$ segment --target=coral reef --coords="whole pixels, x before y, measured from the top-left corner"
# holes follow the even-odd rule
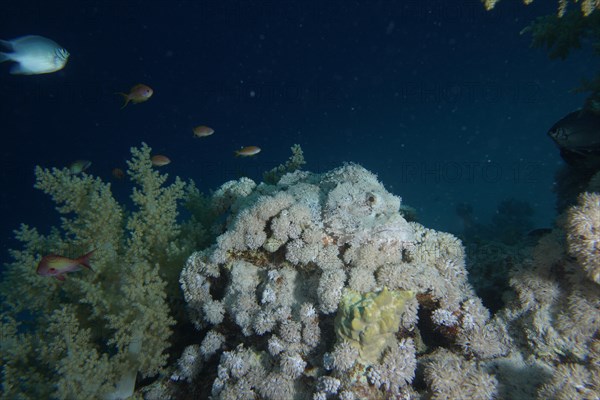
[[[515,199],[510,198],[500,202],[492,219],[490,228],[493,233],[493,236],[498,238],[503,243],[507,245],[513,245],[523,241],[525,235],[533,229],[532,217],[534,213],[534,209],[529,203]]]
[[[256,183],[247,178],[227,182],[210,196],[201,195],[195,186],[177,180],[165,187],[167,177],[150,167],[150,149],[146,145],[133,150],[128,172],[136,186],[131,197],[136,209],[128,213],[113,197],[109,185],[87,174],[73,175],[66,170],[36,169],[36,186],[52,196],[62,217],[62,225],[46,235],[23,225],[17,234],[24,247],[13,252],[2,287],[2,397],[8,399],[75,398],[167,400],[181,398],[244,399],[494,399],[600,398],[600,285],[598,281],[598,234],[600,198],[597,193],[584,193],[550,232],[545,229],[533,248],[502,265],[510,283],[502,295],[505,302],[492,315],[468,282],[464,246],[454,235],[429,229],[403,218],[401,199],[387,191],[372,173],[353,163],[320,175],[298,170],[282,175],[276,183]],[[69,274],[64,282],[34,274],[34,267],[44,254],[55,253],[73,257],[94,249],[93,270]],[[186,301],[190,332],[177,332],[179,359],[167,366],[168,350],[181,296]],[[185,198],[192,215],[189,222],[177,223],[178,203]],[[518,204],[506,203],[505,214],[529,217]],[[470,256],[470,263],[479,264],[482,258]]]
[[[497,316],[499,321],[504,324],[518,346],[519,353],[526,358],[526,364],[533,366],[539,371],[532,380],[537,383],[537,398],[600,398],[600,392],[596,378],[600,372],[598,353],[598,340],[600,332],[600,286],[589,278],[584,266],[567,255],[566,240],[586,228],[575,224],[576,219],[570,218],[565,224],[565,218],[560,218],[561,226],[542,238],[534,249],[530,259],[511,272],[510,283],[515,292],[514,299]],[[582,208],[574,207],[568,214],[582,213]],[[580,372],[572,374],[567,371]]]
[[[529,203],[513,198],[508,198],[499,202],[495,211],[489,223],[478,222],[478,218],[475,217],[473,206],[467,203],[461,203],[456,206],[456,214],[461,219],[463,226],[463,231],[460,237],[467,242],[480,242],[488,240],[492,240],[499,241],[506,245],[514,245],[524,241],[524,237],[533,227],[532,217],[534,214],[534,209]]]
[[[475,362],[471,360],[466,360],[445,349],[440,349],[423,359],[425,380],[432,389],[433,394],[432,399],[439,400],[466,399],[479,400],[492,399],[497,397],[498,392],[497,388],[498,382],[496,378],[487,372]]]
[[[418,362],[418,349],[436,345],[429,340],[435,334],[446,344],[453,344],[458,359],[496,357],[507,351],[505,333],[490,316],[467,282],[463,246],[453,235],[427,229],[414,222],[407,222],[400,214],[401,199],[386,191],[373,174],[352,163],[320,175],[299,171],[284,175],[276,184],[252,184],[246,179],[226,183],[216,193],[215,202],[226,197],[229,214],[224,230],[214,245],[191,255],[181,275],[181,283],[192,321],[209,339],[217,335],[226,339],[203,347],[211,349],[202,360],[203,375],[216,376],[212,384],[212,398],[292,398],[306,396],[323,399],[336,395],[342,398],[386,398],[391,393],[396,396],[415,396],[413,385]],[[428,329],[431,333],[424,344],[420,329]],[[180,366],[179,370],[187,371],[194,368]]]
[[[598,398],[598,356],[600,324],[600,289],[584,268],[595,254],[595,221],[598,204],[597,195],[585,195],[559,227],[544,233],[504,266],[511,287],[502,288],[507,304],[491,316],[467,281],[464,250],[460,241],[450,234],[434,231],[400,217],[400,199],[387,192],[371,173],[352,163],[321,175],[298,171],[283,176],[277,184],[250,184],[245,180],[225,184],[226,192],[239,194],[229,197],[229,218],[215,245],[191,255],[180,277],[192,320],[204,332],[208,350],[202,360],[202,376],[216,376],[212,383],[212,398],[249,398],[377,399],[398,398],[468,399]],[[507,216],[522,207],[504,206]],[[570,251],[578,257],[578,263],[567,254],[567,239]],[[481,257],[470,257],[475,264],[481,262]],[[526,219],[531,212],[516,212]],[[238,185],[246,189],[232,190]]]
[[[7,265],[5,277],[1,284],[2,304],[2,397],[8,399],[26,399],[56,398],[63,399],[88,398],[122,399],[133,395],[137,374],[146,377],[155,375],[165,367],[171,330],[174,323],[168,301],[180,296],[176,285],[167,286],[170,278],[176,284],[184,257],[197,244],[180,237],[181,231],[177,221],[177,204],[184,195],[184,183],[178,179],[166,186],[167,176],[152,169],[149,147],[143,144],[141,148],[133,148],[128,173],[135,185],[131,198],[135,208],[127,213],[112,195],[110,185],[88,174],[74,175],[66,169],[35,168],[36,187],[52,197],[62,218],[60,228],[55,228],[46,236],[34,229],[23,225],[16,233],[24,249],[12,251],[13,262]],[[51,253],[74,257],[96,248],[91,261],[94,270],[70,274],[64,283],[35,274],[35,267],[42,256]]]
[[[296,144],[291,147],[292,155],[285,163],[278,166],[268,171],[263,174],[263,181],[272,184],[277,183],[281,177],[287,173],[293,172],[302,168],[302,166],[306,164],[301,146]]]
[[[534,210],[530,203],[512,198],[508,198],[499,202],[490,222],[481,222],[475,217],[472,206],[467,203],[457,204],[456,213],[463,222],[463,230],[459,236],[462,240],[466,249],[468,274],[469,281],[484,304],[490,311],[495,312],[504,306],[503,295],[509,287],[509,271],[526,257],[529,248],[537,243],[538,236],[549,230],[548,228],[533,229],[532,217]]]
[[[592,281],[600,284],[600,194],[585,192],[580,196],[578,205],[571,208],[568,213],[567,232],[568,230],[567,241],[569,250],[577,259],[579,263]]]

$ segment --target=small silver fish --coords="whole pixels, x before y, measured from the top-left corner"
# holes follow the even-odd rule
[[[0,62],[9,61],[14,61],[15,63],[10,70],[10,74],[17,74],[30,75],[50,73],[60,70],[65,66],[70,55],[68,51],[53,41],[44,37],[35,35],[29,35],[7,41],[0,40],[0,45],[11,51],[9,52],[0,52]]]

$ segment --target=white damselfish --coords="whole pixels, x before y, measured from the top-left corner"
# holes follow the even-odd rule
[[[65,65],[70,54],[67,50],[63,48],[55,42],[45,37],[34,35],[29,35],[7,41],[0,40],[0,44],[11,52],[0,52],[0,62],[9,61],[14,61],[15,63],[10,70],[10,74],[19,74],[30,75],[50,73],[62,69]]]

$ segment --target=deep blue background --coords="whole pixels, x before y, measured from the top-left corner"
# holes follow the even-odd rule
[[[304,149],[308,170],[323,172],[346,161],[358,162],[377,174],[388,189],[419,210],[421,223],[432,228],[459,232],[461,223],[453,211],[458,202],[471,202],[482,220],[487,220],[500,200],[514,196],[535,206],[537,226],[550,226],[554,216],[553,174],[562,161],[545,132],[556,120],[581,105],[583,96],[568,92],[584,78],[594,74],[590,51],[574,52],[567,61],[549,61],[544,51],[530,48],[530,37],[518,33],[536,17],[555,12],[554,3],[539,1],[528,7],[506,0],[487,13],[479,1],[354,1],[346,0],[310,1],[31,1],[4,1],[0,18],[0,38],[9,39],[28,34],[39,34],[55,40],[72,54],[66,67],[57,73],[35,76],[9,76],[9,63],[0,64],[1,173],[0,238],[2,259],[14,243],[11,232],[21,221],[45,230],[58,220],[50,198],[32,188],[34,165],[65,167],[78,158],[93,160],[90,172],[109,180],[112,167],[123,167],[131,147],[146,141],[156,152],[168,155],[174,161],[163,171],[195,180],[203,191],[245,174],[259,179],[261,172],[288,159],[290,146],[298,142]],[[114,92],[125,91],[138,82],[151,86],[156,94],[147,102],[120,110],[121,100]],[[255,158],[235,159],[231,152],[243,145],[259,145],[263,151]],[[199,140],[192,137],[192,126],[206,123],[217,131],[213,136]],[[126,196],[127,183],[114,182],[116,194]]]

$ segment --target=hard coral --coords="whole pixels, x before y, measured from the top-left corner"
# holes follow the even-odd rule
[[[406,302],[414,297],[414,293],[409,291],[390,291],[385,288],[381,291],[362,294],[349,289],[345,290],[341,300],[335,322],[335,330],[339,338],[348,342],[359,350],[360,359],[366,364],[375,363],[386,348],[395,343],[395,335],[399,329]]]

